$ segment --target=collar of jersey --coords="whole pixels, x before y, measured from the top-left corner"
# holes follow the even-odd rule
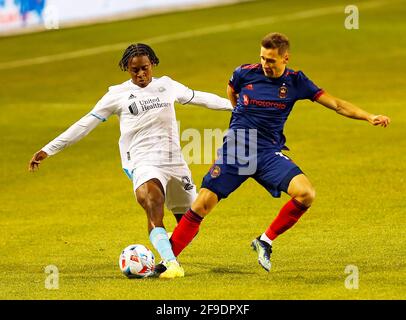
[[[133,83],[132,79],[129,79],[129,82],[130,86],[134,87],[138,89],[146,89],[151,86],[153,82],[157,80],[157,78],[153,77],[152,78],[152,79],[150,83],[145,87],[143,88],[139,86],[134,83]]]
[[[277,82],[284,81],[286,76],[288,72],[289,71],[287,67],[285,67],[284,73],[279,77],[278,78],[274,78],[266,77],[261,67],[261,72],[267,80],[273,82]]]

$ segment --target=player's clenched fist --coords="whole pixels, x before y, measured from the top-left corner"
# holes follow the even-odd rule
[[[387,127],[390,123],[390,118],[386,116],[382,115],[377,115],[375,116],[374,116],[370,119],[369,120],[370,123],[375,126],[380,125],[383,127]]]
[[[29,163],[29,171],[34,171],[37,169],[38,169],[40,162],[46,158],[48,157],[47,153],[41,150],[37,152],[33,155],[33,156]]]

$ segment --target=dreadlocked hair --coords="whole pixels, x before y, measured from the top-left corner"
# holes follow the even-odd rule
[[[152,48],[145,44],[139,43],[135,43],[137,44],[131,44],[125,51],[119,63],[119,66],[123,72],[128,70],[128,66],[129,60],[130,62],[133,57],[140,56],[146,56],[150,59],[151,64],[157,66],[159,63],[159,59],[155,54],[155,53],[152,49]]]

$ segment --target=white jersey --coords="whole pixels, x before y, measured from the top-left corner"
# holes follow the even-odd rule
[[[145,165],[185,165],[186,163],[182,156],[178,128],[174,106],[175,102],[183,104],[199,104],[211,109],[232,110],[232,105],[228,100],[213,94],[192,90],[166,76],[159,78],[153,78],[146,88],[142,88],[136,85],[130,80],[118,85],[110,87],[108,92],[103,96],[90,113],[85,116],[58,137],[42,148],[48,155],[52,155],[79,140],[86,135],[101,122],[106,121],[113,113],[119,117],[121,134],[119,144],[122,163],[123,168],[131,172],[136,166]]]

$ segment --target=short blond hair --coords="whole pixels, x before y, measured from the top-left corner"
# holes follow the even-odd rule
[[[275,32],[274,32],[267,35],[262,39],[261,43],[262,47],[266,48],[267,49],[278,49],[278,51],[279,55],[283,55],[285,52],[289,50],[290,46],[289,40],[288,37],[281,33]]]

